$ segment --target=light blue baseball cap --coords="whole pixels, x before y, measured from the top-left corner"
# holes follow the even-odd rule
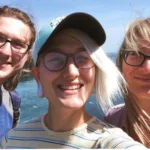
[[[54,35],[60,31],[67,28],[71,28],[78,29],[87,34],[100,46],[104,43],[106,39],[106,35],[104,30],[101,24],[92,16],[86,13],[80,12],[76,12],[78,13],[73,13],[65,17],[59,17],[53,20],[48,24],[44,25],[39,31],[37,35],[37,36],[32,54],[33,59],[34,61],[34,65],[36,65],[38,57],[39,52],[41,51],[45,44],[46,45],[48,42],[52,35]]]

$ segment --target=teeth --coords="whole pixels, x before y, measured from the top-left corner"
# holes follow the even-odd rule
[[[78,89],[82,86],[80,85],[61,85],[60,88],[66,90],[73,90]]]

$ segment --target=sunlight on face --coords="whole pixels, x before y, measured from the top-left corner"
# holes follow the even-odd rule
[[[11,50],[11,45],[8,41],[5,45],[0,48],[0,79],[2,82],[6,80],[6,78],[7,78],[21,69],[24,65],[28,58],[28,54],[24,54],[16,53]],[[0,17],[0,35],[11,41],[18,41],[23,42],[27,44],[31,43],[30,42],[31,37],[31,33],[30,28],[21,21],[17,19],[6,17]]]
[[[44,96],[50,101],[52,109],[56,107],[62,108],[62,107],[75,109],[83,107],[85,103],[86,102],[93,91],[95,79],[95,67],[93,67],[89,69],[78,69],[74,63],[73,59],[71,58],[70,57],[66,66],[63,70],[55,72],[53,71],[49,71],[44,65],[42,57],[38,68],[38,76],[39,76],[38,80],[41,82],[43,89]],[[62,32],[61,32],[52,38],[46,51],[54,51],[61,52],[65,54],[72,54],[85,50],[81,43],[74,38],[73,38],[71,34],[67,30]]]

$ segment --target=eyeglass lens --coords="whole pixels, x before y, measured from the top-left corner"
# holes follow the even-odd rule
[[[11,48],[14,52],[21,53],[26,53],[26,51],[27,51],[29,46],[27,44],[17,41],[11,41],[0,35],[0,47],[3,47],[7,42],[11,43]]]
[[[133,66],[137,66],[141,65],[144,61],[145,59],[145,55],[143,53],[134,51],[126,51],[124,57],[126,63]]]
[[[69,56],[70,57],[72,57],[76,66],[77,67],[83,69],[88,69],[92,67],[93,67],[94,64],[89,55],[86,51],[82,51],[80,52],[79,52],[71,56],[66,55],[61,53],[55,52],[51,52],[47,54],[43,57],[45,66],[46,66],[46,68],[52,71],[58,71],[63,69],[63,67],[64,69],[68,61]]]

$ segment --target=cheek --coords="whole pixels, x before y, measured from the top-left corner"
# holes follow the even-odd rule
[[[41,68],[39,74],[39,80],[41,83],[44,91],[48,91],[54,87],[56,80],[57,82],[58,77],[57,73],[49,72],[51,71],[47,70],[44,66],[42,67]]]
[[[20,69],[23,67],[28,58],[28,54],[23,55],[25,56],[17,55],[15,55],[12,57],[13,61],[13,65],[18,65],[16,66],[20,67]]]
[[[123,64],[122,69],[122,73],[126,81],[128,82],[128,80],[130,80],[134,74],[134,68],[133,67],[128,65],[124,63]]]
[[[95,80],[95,67],[91,68],[90,70],[86,70],[82,72],[81,73],[82,79],[84,79],[85,83],[88,83],[91,87],[91,85],[94,86]]]
[[[49,72],[44,70],[40,70],[39,75],[40,82],[44,85],[45,83],[47,85],[51,83],[55,80],[55,76]]]

